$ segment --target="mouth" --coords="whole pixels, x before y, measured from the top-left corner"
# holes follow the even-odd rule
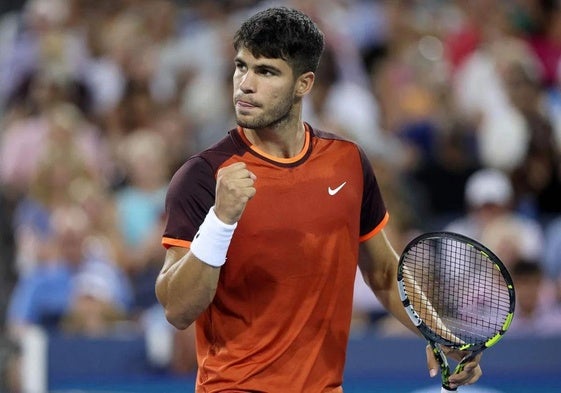
[[[248,100],[236,99],[235,101],[235,105],[238,107],[247,109],[256,107],[260,106],[253,102]]]

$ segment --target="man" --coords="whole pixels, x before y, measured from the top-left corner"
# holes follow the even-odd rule
[[[403,310],[396,286],[397,255],[388,242],[382,229],[389,219],[370,164],[356,144],[329,133],[314,129],[302,120],[302,99],[311,91],[324,43],[323,35],[312,21],[299,11],[283,8],[272,8],[259,13],[244,22],[234,37],[235,63],[233,99],[238,127],[211,148],[189,159],[171,180],[166,201],[166,225],[162,243],[167,249],[165,262],[156,284],[156,292],[170,323],[183,330],[196,320],[196,330],[198,363],[197,392],[342,392],[342,380],[352,307],[353,286],[360,242],[366,245],[373,258],[360,266],[365,279],[385,307],[411,329],[415,329]],[[451,379],[456,385],[476,382],[481,374],[477,359]],[[429,366],[433,375],[438,367],[430,355]]]

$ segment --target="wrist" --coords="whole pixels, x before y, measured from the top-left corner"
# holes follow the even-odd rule
[[[226,261],[226,256],[234,231],[238,223],[230,224],[226,224],[217,217],[213,206],[212,206],[191,243],[191,252],[200,260],[204,263],[214,267],[221,267]]]

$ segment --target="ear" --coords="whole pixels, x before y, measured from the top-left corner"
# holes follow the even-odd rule
[[[315,79],[315,74],[310,71],[300,75],[296,81],[295,88],[295,96],[302,97],[310,92],[313,86]]]

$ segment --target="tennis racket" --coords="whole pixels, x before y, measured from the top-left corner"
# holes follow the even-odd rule
[[[483,245],[465,236],[449,232],[432,232],[420,235],[411,241],[405,248],[400,258],[398,269],[398,284],[401,300],[411,320],[427,340],[441,369],[442,385],[441,392],[455,391],[449,386],[450,367],[441,345],[469,353],[455,366],[454,373],[461,372],[466,364],[482,351],[496,344],[503,336],[509,327],[512,320],[515,307],[515,294],[512,280],[506,268],[496,255]]]

